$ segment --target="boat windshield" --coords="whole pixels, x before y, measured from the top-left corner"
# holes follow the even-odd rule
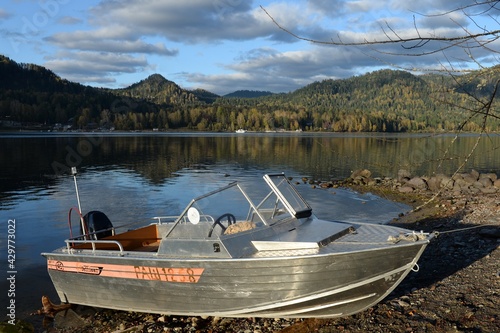
[[[203,229],[208,225],[214,228],[223,224],[224,229],[229,224],[245,222],[254,228],[264,225],[269,225],[286,218],[305,218],[311,216],[312,209],[283,174],[277,175],[265,175],[264,178],[271,190],[260,202],[256,207],[249,196],[238,183],[232,183],[222,188],[193,199],[177,219],[167,235],[178,235],[173,230],[185,224],[192,225],[199,225],[195,228]]]
[[[214,223],[220,216],[227,215],[233,215],[236,221],[250,221],[257,224],[262,223],[266,223],[257,211],[257,209],[239,184],[235,182],[222,188],[193,199],[188,205],[182,214],[178,217],[178,222],[189,222],[193,224],[198,224],[198,222],[209,222]]]
[[[308,204],[298,192],[295,187],[291,184],[284,174],[276,174],[272,175],[265,175],[264,178],[267,183],[271,188],[273,192],[277,198],[277,202],[281,203],[288,213],[297,218],[303,218],[311,216],[312,212],[311,208]]]

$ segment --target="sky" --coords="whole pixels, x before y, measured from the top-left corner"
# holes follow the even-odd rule
[[[473,1],[453,0],[424,0],[412,1],[390,0],[296,0],[286,1],[262,0],[256,1],[230,0],[4,0],[0,4],[0,53],[19,63],[32,63],[46,67],[64,79],[96,87],[123,88],[157,73],[187,89],[201,88],[222,95],[238,90],[259,90],[275,92],[290,92],[315,81],[353,77],[382,68],[426,70],[445,68],[462,69],[471,67],[476,62],[491,64],[498,61],[486,48],[466,49],[460,47],[416,57],[404,54],[438,49],[444,45],[430,42],[418,48],[394,44],[350,46],[313,43],[296,38],[278,27],[271,17],[288,31],[305,38],[321,41],[351,42],[380,41],[390,38],[422,36],[463,36],[464,31],[479,32],[484,28],[494,30],[499,26],[496,7],[484,12],[485,7],[466,7]],[[489,45],[494,49],[498,44],[494,42]],[[459,7],[465,7],[460,11],[452,11]]]

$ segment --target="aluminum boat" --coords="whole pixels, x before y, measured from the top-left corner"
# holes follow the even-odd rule
[[[257,195],[250,193],[238,181],[191,200],[179,215],[156,217],[145,225],[120,232],[103,212],[92,211],[83,216],[79,210],[81,235],[66,239],[64,247],[42,254],[47,260],[48,272],[62,302],[111,309],[177,315],[233,317],[271,317],[294,318],[347,316],[364,310],[381,301],[413,270],[418,268],[417,261],[433,236],[387,225],[342,222],[321,220],[314,215],[311,207],[284,174],[268,174],[263,177],[264,190]]]

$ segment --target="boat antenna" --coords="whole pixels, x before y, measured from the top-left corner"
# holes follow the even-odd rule
[[[78,187],[76,178],[77,172],[77,171],[76,167],[72,167],[71,170],[72,175],[73,175],[75,187],[77,200],[78,204],[78,207],[80,215],[80,217],[82,213],[81,204],[80,200]],[[83,219],[82,222],[83,224]],[[86,229],[81,229],[84,230]],[[83,225],[82,226],[83,228]]]

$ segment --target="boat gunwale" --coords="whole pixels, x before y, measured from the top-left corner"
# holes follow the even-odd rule
[[[233,258],[195,257],[183,257],[159,255],[157,253],[134,251],[124,251],[122,256],[118,251],[100,250],[78,250],[77,254],[73,249],[71,253],[65,252],[66,247],[61,247],[51,252],[45,252],[40,255],[45,257],[54,256],[73,258],[94,258],[103,260],[108,259],[116,259],[120,261],[129,260],[151,260],[161,262],[214,262],[241,262],[264,261],[286,260],[302,258],[310,259],[334,256],[348,255],[355,253],[361,253],[416,246],[426,247],[430,242],[434,235],[430,234],[426,239],[402,244],[395,244],[391,243],[386,246],[370,248],[352,251],[353,250],[347,250],[343,252],[317,253],[304,255],[276,256],[256,257],[251,256],[247,257]],[[332,246],[333,242],[325,247]]]

